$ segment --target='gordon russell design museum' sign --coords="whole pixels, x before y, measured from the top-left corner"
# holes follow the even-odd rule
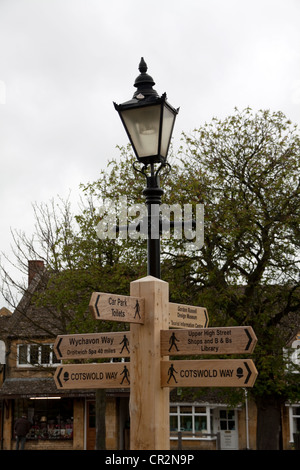
[[[208,326],[209,319],[208,316],[207,309],[202,307],[179,304],[169,302],[169,326],[172,328],[203,328]]]

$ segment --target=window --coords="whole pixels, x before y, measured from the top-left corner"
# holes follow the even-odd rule
[[[53,399],[55,398],[43,398],[39,399],[20,399],[15,400],[14,409],[14,421],[23,414],[26,414],[31,424],[30,430],[27,436],[27,439],[32,440],[68,440],[73,438],[73,403],[71,399],[67,398]]]
[[[200,433],[211,433],[210,414],[210,408],[206,406],[186,405],[171,405],[170,410],[170,431],[174,433],[179,431],[183,432],[187,432],[193,435],[192,437],[200,437]]]
[[[220,429],[223,431],[231,430],[235,430],[235,414],[234,410],[220,410]]]
[[[18,365],[23,365],[28,363],[27,356],[27,350],[28,346],[26,345],[18,345]]]
[[[298,404],[299,405],[294,405],[289,407],[289,412],[290,432],[290,441],[294,443],[294,439],[293,434],[296,433],[300,433],[300,405]]]
[[[60,363],[60,362],[57,358],[53,349],[53,344],[18,344],[17,362],[18,366],[51,366]]]

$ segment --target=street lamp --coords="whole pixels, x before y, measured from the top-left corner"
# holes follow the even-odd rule
[[[179,109],[175,109],[167,102],[165,93],[161,96],[152,88],[155,84],[152,77],[147,73],[147,65],[142,57],[139,66],[140,75],[136,79],[134,85],[137,89],[131,100],[118,105],[114,103],[115,108],[118,112],[127,134],[137,159],[137,163],[141,163],[143,166],[141,170],[134,165],[135,170],[145,174],[147,181],[147,185],[143,192],[145,198],[148,211],[148,257],[148,274],[160,279],[160,228],[159,207],[163,191],[160,187],[159,180],[159,173],[167,164],[167,157],[175,121]],[[150,167],[150,175],[146,174]],[[155,164],[159,165],[156,170]]]

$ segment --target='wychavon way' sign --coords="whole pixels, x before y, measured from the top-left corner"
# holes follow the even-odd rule
[[[210,359],[208,360],[187,360],[161,361],[161,386],[164,387],[252,387],[258,374],[253,361],[248,359],[233,359],[229,360],[225,359],[218,360]]]
[[[169,302],[169,326],[172,328],[203,328],[208,326],[209,319],[208,316],[207,309],[202,307],[179,304]]]
[[[96,320],[101,320],[122,322],[137,323],[144,324],[144,298],[120,295],[98,292],[94,292],[91,297],[89,305],[90,311]]]
[[[97,333],[85,334],[63,335],[57,336],[54,346],[55,353],[58,359],[66,360],[67,359],[79,359],[129,357],[130,355],[130,332],[115,332],[111,333]]]
[[[243,326],[241,327],[224,327],[217,328],[215,327],[207,328],[172,330],[161,330],[161,354],[174,356],[179,355],[231,354],[239,354],[252,353],[257,342],[257,339],[251,326]]]
[[[111,388],[126,388],[130,387],[130,364],[126,362],[118,362],[114,363],[104,363],[82,364],[67,364],[57,367],[54,377],[55,382],[58,389],[88,389]]]

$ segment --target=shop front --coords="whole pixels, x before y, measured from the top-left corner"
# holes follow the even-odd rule
[[[13,450],[16,446],[16,437],[14,431],[14,425],[17,419],[25,415],[30,423],[30,430],[26,438],[25,449],[31,450],[83,450],[85,446],[85,404],[87,399],[94,398],[94,393],[90,391],[71,391],[71,393],[57,393],[53,379],[41,379],[27,378],[23,379],[6,379],[3,384],[0,395],[1,405],[1,450]]]
[[[73,399],[69,398],[55,397],[35,397],[27,399],[18,399],[14,400],[13,413],[13,423],[21,416],[26,415],[31,425],[31,426],[27,439],[28,443],[32,441],[73,441]]]
[[[25,449],[30,450],[94,450],[96,439],[96,413],[95,390],[80,390],[58,391],[52,378],[31,378],[7,378],[0,389],[1,417],[1,423],[0,436],[2,436],[1,449],[6,450],[14,450],[16,446],[16,437],[14,431],[14,425],[17,419],[25,415],[30,423],[30,430],[26,438]],[[106,390],[106,447],[111,450],[122,449],[129,449],[129,390]]]

